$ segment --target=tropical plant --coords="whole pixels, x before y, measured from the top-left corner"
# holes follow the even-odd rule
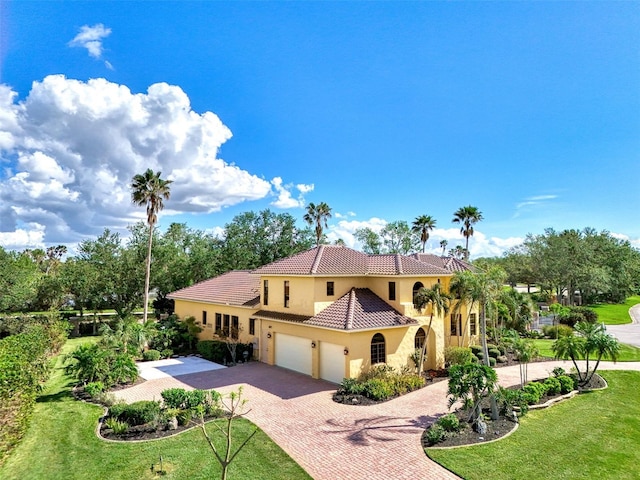
[[[620,351],[620,343],[611,335],[606,333],[605,327],[601,324],[593,324],[585,322],[578,322],[575,327],[575,334],[570,336],[562,336],[555,341],[552,348],[556,358],[565,359],[571,359],[578,374],[579,384],[584,386],[589,383],[596,371],[602,358],[609,358],[615,362],[618,358]],[[577,358],[585,358],[585,371],[581,372],[578,366]],[[590,362],[593,354],[597,357],[596,364],[592,371],[590,369]]]
[[[483,219],[483,216],[477,207],[469,205],[459,208],[454,214],[453,223],[461,224],[460,232],[466,238],[465,253],[465,259],[468,259],[469,251],[469,239],[474,233],[474,225]]]
[[[442,256],[445,256],[445,251],[448,244],[448,242],[446,239],[442,239],[439,244],[442,249]]]
[[[431,306],[430,317],[424,343],[422,347],[418,368],[418,374],[422,373],[423,366],[427,345],[427,340],[431,332],[432,322],[435,314],[439,316],[448,314],[451,297],[447,293],[443,291],[440,283],[436,283],[429,289],[422,287],[417,293],[414,299],[414,303],[415,307],[421,310],[427,306]]]
[[[492,394],[497,384],[497,375],[494,369],[486,365],[475,363],[467,363],[463,365],[454,365],[449,370],[449,381],[448,385],[449,407],[458,401],[462,401],[464,409],[470,412],[468,420],[475,427],[481,415],[481,403],[483,399]]]
[[[533,341],[529,339],[518,338],[512,345],[514,352],[518,359],[521,383],[521,387],[524,387],[528,380],[527,376],[528,370],[528,363],[538,357],[539,352]]]
[[[412,231],[415,233],[420,235],[420,241],[422,245],[422,251],[424,254],[425,250],[426,244],[429,238],[429,232],[434,229],[436,224],[436,220],[432,217],[428,215],[421,215],[415,219],[412,225]]]
[[[307,211],[303,217],[304,221],[311,226],[315,225],[316,243],[319,246],[321,242],[323,234],[323,224],[325,229],[327,226],[327,221],[331,216],[331,208],[324,201],[318,204],[310,203],[307,207]]]
[[[151,169],[147,169],[144,174],[138,174],[133,177],[132,182],[130,186],[132,190],[131,199],[134,204],[140,206],[146,206],[147,214],[147,221],[149,228],[148,248],[147,253],[144,298],[144,304],[143,323],[147,323],[149,296],[149,287],[151,268],[151,264],[153,233],[154,228],[157,221],[157,215],[164,207],[164,200],[170,199],[170,188],[171,180],[165,180],[161,178],[161,172],[155,172]]]

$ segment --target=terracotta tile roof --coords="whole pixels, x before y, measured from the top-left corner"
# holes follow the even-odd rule
[[[373,255],[369,256],[369,274],[392,275],[431,275],[446,274],[450,273],[444,267],[421,261],[412,257],[395,254],[386,254],[382,255]]]
[[[451,273],[444,262],[439,257],[432,255],[434,262],[430,258],[423,261],[415,256],[405,256],[397,254],[370,255],[345,247],[329,245],[322,245],[309,250],[258,268],[252,272],[258,275],[390,275],[435,275]]]
[[[431,254],[415,253],[411,255],[411,257],[421,262],[430,264],[436,266],[445,270],[449,273],[468,270],[475,271],[474,267],[470,264],[462,260],[460,260],[454,257],[443,257]]]
[[[260,304],[259,284],[260,280],[258,276],[252,275],[250,271],[246,270],[232,271],[171,293],[168,297],[174,299],[187,300],[236,306],[256,307]]]
[[[354,274],[363,275],[367,273],[367,254],[345,247],[329,245],[322,245],[300,253],[274,262],[258,268],[252,272],[259,275],[278,274],[298,274],[303,275],[322,274]]]
[[[367,288],[352,288],[349,292],[337,300],[314,317],[308,317],[292,314],[261,310],[253,315],[258,317],[304,324],[314,326],[343,330],[356,330],[418,324],[417,321],[401,314]]]

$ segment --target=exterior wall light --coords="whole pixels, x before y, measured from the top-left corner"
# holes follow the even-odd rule
[[[267,338],[272,338],[272,334],[271,333],[267,333]]]
[[[314,348],[316,348],[316,342],[314,341],[311,342],[311,347]]]
[[[349,354],[349,352],[348,348],[345,347],[344,350],[344,354],[345,356]]]

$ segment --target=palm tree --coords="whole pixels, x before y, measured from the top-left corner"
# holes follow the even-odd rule
[[[442,239],[439,244],[442,249],[442,255],[444,258],[445,254],[445,251],[448,244],[448,242],[446,239]]]
[[[483,219],[482,213],[474,206],[469,205],[459,208],[455,213],[452,222],[461,224],[461,228],[460,231],[466,239],[465,254],[465,259],[468,259],[469,253],[468,244],[469,246],[469,239],[474,233],[473,225]]]
[[[326,229],[327,227],[327,219],[331,217],[331,208],[324,202],[322,202],[317,205],[310,203],[307,207],[307,212],[302,219],[312,227],[315,223],[316,243],[319,247],[323,234],[323,224]]]
[[[421,350],[418,372],[421,375],[423,366],[427,343],[431,330],[434,313],[438,316],[446,315],[449,311],[449,307],[451,298],[446,292],[442,291],[441,285],[440,283],[436,283],[429,289],[422,287],[417,293],[414,299],[414,304],[418,309],[422,309],[429,305],[431,306],[431,310],[429,323],[427,333],[425,337],[425,342]]]
[[[149,231],[148,248],[146,262],[146,269],[144,299],[144,303],[143,324],[147,322],[149,293],[150,272],[153,232],[157,219],[157,215],[164,207],[164,200],[170,199],[170,190],[169,185],[173,182],[170,180],[165,180],[161,178],[161,172],[156,173],[151,169],[147,169],[145,173],[135,175],[130,186],[132,190],[132,201],[135,205],[147,207],[147,222],[149,226]]]
[[[424,253],[426,244],[429,238],[429,231],[433,230],[436,224],[436,220],[432,217],[428,215],[421,215],[415,219],[412,225],[412,231],[417,234],[420,233],[420,240],[422,244],[422,253]]]

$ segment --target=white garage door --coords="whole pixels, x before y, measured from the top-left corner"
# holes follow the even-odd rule
[[[345,365],[344,346],[325,342],[320,342],[320,378],[327,380],[334,383],[341,383],[345,375]]]
[[[312,375],[312,364],[311,341],[310,339],[278,333],[275,334],[275,364],[282,367],[308,375]]]

